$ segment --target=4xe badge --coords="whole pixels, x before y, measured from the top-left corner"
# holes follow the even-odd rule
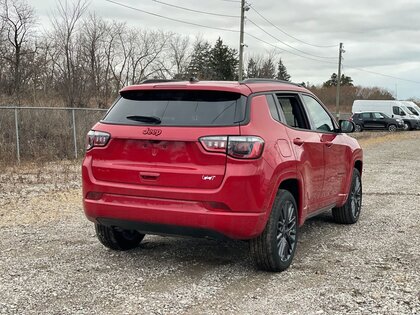
[[[156,129],[148,128],[142,132],[144,133],[142,134],[146,135],[150,135],[159,136],[162,132],[162,130],[160,129]]]
[[[206,181],[210,181],[214,180],[216,176],[203,175],[202,178],[202,179]]]

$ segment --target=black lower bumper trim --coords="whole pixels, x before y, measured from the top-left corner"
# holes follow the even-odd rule
[[[106,218],[97,218],[96,221],[100,224],[107,226],[111,226],[123,228],[123,229],[136,230],[144,234],[165,235],[169,235],[188,236],[202,238],[208,238],[220,240],[226,240],[230,238],[225,235],[213,230],[190,227],[161,224],[134,221]]]

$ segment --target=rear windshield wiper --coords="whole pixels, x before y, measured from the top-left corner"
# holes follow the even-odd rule
[[[141,116],[135,115],[133,116],[128,116],[126,117],[127,119],[136,121],[145,123],[154,124],[159,124],[161,123],[161,119],[157,117],[153,116]]]

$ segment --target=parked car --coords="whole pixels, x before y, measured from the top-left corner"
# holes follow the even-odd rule
[[[392,118],[383,113],[379,112],[358,112],[360,113],[355,113],[351,116],[350,120],[355,124],[355,131],[359,132],[363,130],[388,130],[393,133],[399,129],[404,129],[404,121],[399,118]]]
[[[347,121],[337,122],[315,95],[304,87],[286,82],[256,79],[239,82],[198,82],[194,80],[187,82],[159,82],[149,81],[122,89],[120,96],[101,121],[94,125],[87,137],[87,149],[82,168],[83,180],[83,202],[86,217],[94,223],[98,239],[105,246],[114,250],[126,250],[137,247],[146,234],[180,235],[228,239],[249,240],[251,254],[259,268],[271,271],[282,271],[291,265],[298,242],[298,229],[308,218],[332,209],[332,215],[336,222],[350,224],[358,222],[362,200],[362,150],[356,140],[344,133],[354,131],[354,123]]]
[[[379,112],[383,113],[392,118],[400,119],[404,121],[404,130],[420,129],[420,121],[417,116],[414,115],[406,109],[404,109],[404,105],[402,102],[393,100],[355,100],[352,109],[352,113],[363,112]]]

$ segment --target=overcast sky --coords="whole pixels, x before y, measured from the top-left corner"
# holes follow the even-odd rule
[[[313,84],[319,84],[327,80],[333,72],[337,72],[338,46],[342,41],[345,49],[343,64],[343,73],[352,77],[356,85],[384,87],[402,100],[412,97],[420,98],[420,0],[395,0],[391,1],[365,0],[345,1],[341,0],[251,0],[247,2],[256,10],[250,9],[246,14],[247,20],[245,30],[250,35],[245,35],[245,58],[274,49],[270,44],[278,47],[278,52],[294,82],[309,82]],[[194,37],[199,35],[213,43],[220,36],[230,47],[239,48],[239,33],[208,29],[167,20],[119,6],[104,0],[91,0],[89,10],[104,18],[122,21],[144,28],[171,31]],[[152,0],[115,0],[116,1],[140,9],[177,19],[213,27],[238,31],[240,19],[236,17],[222,17],[190,12],[167,6]],[[235,0],[159,0],[163,2],[196,10],[234,16],[240,15],[240,3]],[[40,24],[48,25],[48,16],[52,14],[57,0],[29,0],[40,19]],[[284,33],[272,26],[259,16],[257,12],[281,29]],[[386,77],[359,70],[354,68],[385,74],[396,78]],[[305,43],[324,46],[336,45],[333,47],[315,47]],[[273,36],[272,38],[252,23],[257,25]],[[398,78],[414,81],[405,81]]]

